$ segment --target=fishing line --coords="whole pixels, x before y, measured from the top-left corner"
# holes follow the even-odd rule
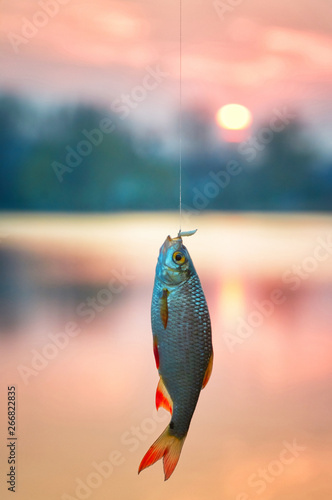
[[[180,106],[179,115],[179,204],[180,226],[179,233],[180,235],[182,224],[182,0],[179,0],[179,108]]]

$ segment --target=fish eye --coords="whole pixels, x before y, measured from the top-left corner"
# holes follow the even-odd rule
[[[186,259],[185,255],[181,252],[178,251],[173,254],[173,261],[178,264],[181,265],[186,261]]]

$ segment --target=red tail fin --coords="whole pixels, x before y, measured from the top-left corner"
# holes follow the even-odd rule
[[[163,463],[165,479],[166,480],[171,476],[178,462],[185,438],[180,439],[169,434],[169,425],[165,430],[150,448],[143,458],[139,467],[138,473],[163,458]]]

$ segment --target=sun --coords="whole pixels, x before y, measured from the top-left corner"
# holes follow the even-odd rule
[[[219,126],[222,128],[230,130],[244,130],[248,128],[252,122],[252,115],[248,108],[242,105],[232,103],[224,106],[219,109],[216,115],[216,120]]]

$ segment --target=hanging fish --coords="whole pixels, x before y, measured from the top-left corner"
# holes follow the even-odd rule
[[[212,372],[213,356],[210,317],[205,297],[197,274],[190,256],[182,241],[182,236],[189,236],[197,231],[180,232],[176,238],[168,236],[161,248],[156,269],[151,312],[153,339],[153,346],[156,364],[160,377],[156,394],[156,408],[163,407],[171,413],[172,417],[168,426],[144,456],[139,467],[139,472],[163,458],[165,481],[171,476],[177,464],[201,390],[207,383]]]

